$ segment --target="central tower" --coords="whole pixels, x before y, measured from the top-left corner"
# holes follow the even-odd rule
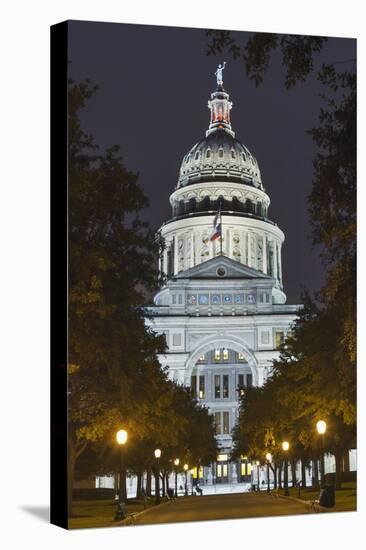
[[[210,122],[205,136],[193,146],[183,158],[176,187],[170,198],[172,210],[172,218],[161,226],[161,233],[166,245],[159,269],[169,277],[200,264],[221,254],[251,268],[274,278],[276,282],[273,295],[275,303],[285,303],[286,297],[283,292],[281,251],[284,240],[284,234],[268,216],[270,201],[262,182],[260,170],[256,159],[244,145],[237,139],[231,124],[230,113],[233,105],[228,94],[223,87],[222,68],[221,73],[217,75],[217,86],[208,103],[210,114]],[[220,208],[222,216],[222,240],[211,241],[213,217]]]
[[[208,408],[214,419],[217,440],[220,451],[214,463],[195,470],[195,474],[208,492],[218,483],[231,492],[234,483],[238,490],[245,490],[251,480],[252,466],[247,460],[232,460],[232,431],[237,421],[239,398],[245,398],[246,387],[263,385],[271,374],[274,359],[278,359],[280,346],[295,320],[299,306],[287,304],[282,285],[281,250],[285,235],[268,216],[270,200],[264,189],[257,160],[237,138],[231,124],[230,114],[232,106],[229,95],[223,88],[222,72],[225,67],[220,65],[216,72],[217,86],[209,99],[210,121],[205,136],[193,146],[183,158],[176,187],[170,198],[173,217],[160,228],[166,245],[160,263],[160,270],[167,275],[166,282],[154,297],[154,304],[148,308],[147,324],[155,331],[165,335],[168,350],[158,358],[162,366],[167,368],[171,379],[190,387],[194,398]],[[217,222],[221,218],[221,230]]]

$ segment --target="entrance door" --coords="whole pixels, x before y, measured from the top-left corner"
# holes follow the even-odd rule
[[[218,462],[216,465],[216,482],[219,483],[228,483],[228,462]]]

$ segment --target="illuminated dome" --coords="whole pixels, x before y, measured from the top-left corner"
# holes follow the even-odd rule
[[[256,159],[244,145],[237,140],[231,126],[230,117],[230,112],[232,105],[228,95],[220,85],[211,95],[211,99],[208,103],[211,113],[211,118],[209,128],[206,133],[206,137],[197,142],[184,157],[180,169],[177,188],[202,182],[229,181],[250,185],[263,190],[259,167]]]
[[[229,180],[235,182],[241,182],[247,185],[252,185],[258,188],[263,189],[259,167],[255,158],[246,147],[224,129],[217,129],[192,147],[183,160],[180,170],[177,188],[201,182]]]

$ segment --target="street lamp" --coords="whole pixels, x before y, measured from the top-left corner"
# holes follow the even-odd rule
[[[285,462],[284,481],[284,494],[285,496],[289,496],[288,483],[288,459],[287,450],[288,452],[290,446],[289,442],[285,441],[282,444],[282,448],[285,453]]]
[[[188,494],[187,477],[187,472],[189,468],[188,464],[184,464],[183,468],[185,473],[185,496],[189,495]]]
[[[325,421],[321,420],[319,420],[316,425],[317,430],[319,435],[320,443],[320,455],[321,477],[321,487],[323,487],[325,479],[324,453],[324,435],[326,431],[327,426]]]
[[[180,462],[179,458],[177,458],[174,460],[175,470],[175,497],[179,496],[178,495],[177,488],[177,479],[178,467]]]
[[[161,450],[157,448],[154,452],[155,457],[157,462],[156,469],[156,473],[155,494],[155,502],[156,504],[160,504],[160,487],[159,460],[161,456]]]
[[[126,516],[126,504],[125,483],[124,460],[124,455],[123,450],[124,446],[127,441],[128,435],[126,430],[120,429],[116,434],[116,438],[117,442],[120,447],[120,457],[119,480],[119,495],[118,504],[115,516],[115,520],[123,520]]]
[[[257,490],[259,493],[260,489],[260,474],[259,470],[260,462],[258,461],[256,461],[257,469]]]
[[[271,453],[267,452],[265,458],[266,456],[267,466],[267,491],[269,494],[270,490],[270,464],[272,460],[272,456]]]

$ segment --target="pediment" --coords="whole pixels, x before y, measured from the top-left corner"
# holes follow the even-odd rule
[[[273,278],[239,262],[223,256],[218,256],[218,257],[210,259],[198,265],[175,275],[173,279],[219,279],[223,280],[228,279],[265,279],[269,281]]]

